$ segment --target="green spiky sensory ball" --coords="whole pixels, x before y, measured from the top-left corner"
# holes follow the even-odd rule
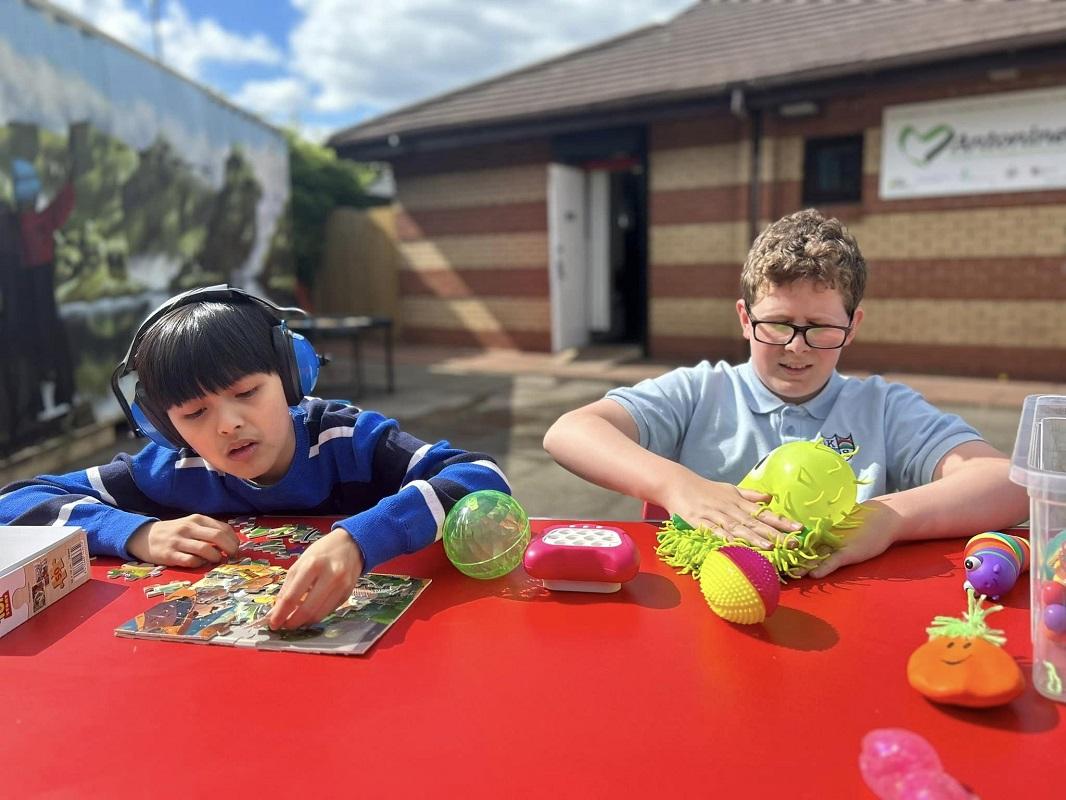
[[[856,503],[858,481],[845,458],[827,446],[818,442],[800,441],[780,445],[747,474],[737,486],[770,495],[772,500],[761,506],[803,525],[800,531],[781,535],[770,549],[754,548],[769,559],[783,581],[787,577],[800,577],[842,546],[847,531],[858,526],[861,507]],[[690,526],[676,516],[660,527],[657,552],[664,562],[696,577],[707,554],[726,545],[752,546],[740,540],[732,541],[719,529]]]

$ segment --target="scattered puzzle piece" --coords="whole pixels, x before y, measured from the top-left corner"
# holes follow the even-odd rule
[[[295,526],[295,530],[289,537],[290,541],[298,543],[310,544],[322,537],[324,534],[320,531],[312,527],[304,525]]]
[[[122,578],[129,581],[138,580],[161,575],[164,570],[163,566],[139,562],[128,562],[119,567],[108,570],[107,577],[112,578]]]
[[[163,584],[156,584],[144,587],[144,593],[146,597],[151,597],[170,594],[178,589],[187,587],[191,585],[191,581],[185,580],[178,580]]]
[[[279,533],[276,529],[261,527],[252,527],[242,530],[247,539],[270,538],[280,538],[285,534]]]

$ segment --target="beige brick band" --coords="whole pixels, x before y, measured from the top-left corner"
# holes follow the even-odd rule
[[[453,208],[459,207],[539,201],[545,201],[547,196],[547,164],[536,164],[514,167],[455,172],[405,178],[398,183],[398,202],[407,209]]]
[[[405,268],[419,270],[525,267],[541,265],[546,269],[548,264],[548,238],[546,233],[528,233],[524,234],[496,234],[438,237],[434,239],[401,243],[401,250]]]
[[[668,264],[679,265],[712,262],[731,262],[742,263],[749,249],[748,224],[742,222],[735,222],[652,226],[650,233],[650,262],[653,270],[655,264]]]
[[[487,299],[435,299],[409,296],[401,299],[400,306],[405,326],[451,330],[460,329],[475,331],[546,331],[550,329],[550,313],[548,300],[495,298]]]

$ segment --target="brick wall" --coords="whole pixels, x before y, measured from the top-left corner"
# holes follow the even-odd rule
[[[800,207],[804,138],[860,133],[864,134],[864,185],[861,203],[823,206],[821,211],[843,218],[857,238],[870,266],[863,330],[841,360],[844,369],[929,372],[1054,380],[1066,380],[1066,190],[889,201],[877,197],[882,108],[887,105],[1066,84],[1065,68],[993,83],[982,73],[850,96],[824,103],[820,116],[790,121],[766,114],[761,152],[761,226]],[[747,181],[752,157],[746,122],[723,113],[653,125],[649,130],[650,222],[650,350],[656,358],[741,360],[747,356],[734,309],[740,268],[750,240]]]
[[[857,237],[871,268],[863,330],[841,360],[844,369],[930,372],[1066,381],[1066,258],[1066,190],[888,201],[877,198],[882,111],[885,105],[1066,85],[1066,66],[993,82],[982,72],[915,79],[903,85],[835,97],[813,118],[787,120],[766,113],[760,156],[760,226],[800,207],[804,142],[807,137],[861,133],[864,137],[864,189],[861,203],[821,207],[846,222]],[[397,231],[404,262],[400,277],[400,307],[406,339],[413,341],[549,350],[550,340],[546,190],[550,145],[547,140],[411,155],[395,164],[398,187]],[[724,112],[649,125],[649,347],[654,358],[743,360],[748,352],[734,312],[740,266],[750,243],[748,184],[752,152],[748,123]]]
[[[547,180],[548,146],[544,143],[450,151],[443,155],[410,158],[396,164],[398,194],[397,233],[403,258],[400,276],[400,305],[404,339],[411,342],[550,350],[550,322],[548,292]]]

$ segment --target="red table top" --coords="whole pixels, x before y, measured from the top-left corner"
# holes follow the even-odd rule
[[[616,594],[549,593],[521,570],[487,583],[463,577],[448,563],[439,544],[378,569],[434,579],[432,584],[365,657],[260,652],[235,648],[116,638],[112,630],[156,601],[143,596],[145,584],[197,576],[175,569],[145,583],[106,579],[110,559],[94,560],[93,580],[0,640],[0,783],[4,797],[195,797],[207,794],[322,796],[379,794],[398,797],[733,797],[869,798],[857,767],[861,738],[873,728],[904,727],[929,739],[949,772],[985,798],[1009,797],[1022,789],[1035,798],[1063,791],[1063,710],[1031,689],[1007,707],[981,711],[935,706],[907,686],[905,664],[934,616],[965,611],[960,540],[898,546],[871,562],[840,570],[827,581],[797,580],[784,587],[780,609],[761,626],[732,626],[711,613],[692,578],[678,575],[655,557],[652,525],[618,522],[641,547],[641,573]],[[988,622],[1008,634],[1006,650],[1021,660],[1029,681],[1028,581],[1023,579]]]

